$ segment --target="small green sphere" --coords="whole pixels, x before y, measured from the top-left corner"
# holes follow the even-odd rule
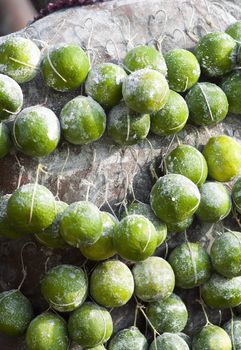
[[[70,314],[68,322],[68,328],[69,334],[71,339],[80,345],[84,348],[90,347],[94,347],[104,343],[108,341],[112,334],[113,330],[113,324],[111,316],[109,312],[104,308],[96,304],[90,302],[86,302],[76,310]]]
[[[193,216],[192,216],[180,222],[172,223],[168,223],[167,226],[167,232],[173,234],[183,232],[189,228],[192,225],[193,221]]]
[[[132,261],[141,261],[146,259],[153,254],[157,246],[157,234],[154,225],[147,218],[142,215],[129,215],[122,219],[118,226],[116,228],[114,233],[113,240],[114,246],[118,254],[124,259]]]
[[[69,312],[74,310],[80,306],[85,300],[87,295],[88,287],[88,280],[84,272],[81,268],[75,266],[69,265],[58,265],[50,270],[44,277],[41,282],[41,291],[45,299],[53,309],[62,312]]]
[[[149,350],[189,350],[189,348],[187,344],[179,335],[171,333],[164,333],[155,339],[154,339],[150,346]]]
[[[150,302],[157,301],[165,299],[169,297],[173,291],[175,286],[175,278],[174,273],[169,263],[165,260],[161,258],[156,256],[152,256],[142,262],[137,263],[134,267],[132,271],[134,279],[135,285],[135,293],[138,298],[146,302]]]
[[[0,123],[0,159],[4,157],[9,152],[12,145],[12,143],[10,137],[10,133],[8,128],[7,125],[1,122]]]
[[[229,105],[229,112],[230,112],[237,115],[241,113],[241,102],[239,97],[241,93],[241,74],[238,70],[223,78],[222,82],[221,87],[227,97]]]
[[[41,55],[40,51],[34,42],[29,39],[17,36],[12,36],[5,39],[0,45],[0,73],[5,74],[9,76],[19,83],[24,83],[29,81],[33,79],[37,74]]]
[[[153,326],[154,326],[157,332],[162,333],[166,332],[175,333],[181,332],[185,327],[187,323],[188,318],[188,314],[187,309],[180,297],[175,294],[171,294],[168,298],[151,303],[147,306],[146,313]]]
[[[117,144],[124,145],[133,145],[146,138],[149,132],[150,126],[150,118],[149,114],[141,114],[137,113],[132,110],[123,102],[112,108],[108,116],[108,124],[107,128],[108,134]]]
[[[233,38],[233,39],[239,43],[241,43],[241,21],[237,21],[228,26],[226,30],[224,31],[229,35]]]
[[[41,69],[44,81],[50,87],[58,91],[64,92],[74,90],[80,86],[84,81],[88,73],[90,67],[88,58],[85,52],[78,45],[72,44],[63,44],[48,51],[41,65]]]
[[[69,342],[66,322],[59,315],[48,312],[44,312],[33,319],[29,326],[27,330],[26,338],[26,342],[29,350],[69,350]]]
[[[182,221],[194,214],[198,207],[200,200],[200,194],[198,189],[196,185],[190,180],[183,175],[175,174],[167,174],[166,176],[160,177],[152,188],[150,196],[150,200],[151,206],[156,216],[166,223],[174,223]]]
[[[207,162],[208,166],[208,175],[212,178],[217,181],[223,182],[230,181],[234,177],[241,173],[241,146],[235,139],[225,135],[221,135],[219,136],[211,137],[208,142],[204,147],[203,154]]]
[[[231,340],[230,339],[227,333],[220,327],[215,325],[209,324],[205,326],[194,336],[192,344],[192,349],[195,350],[232,350]]]
[[[230,338],[232,343],[232,349],[237,350],[241,350],[241,317],[239,317],[232,319],[223,325],[223,329],[226,331]]]
[[[139,113],[153,113],[159,111],[166,103],[168,99],[169,93],[169,89],[168,84],[164,76],[160,72],[150,69],[146,68],[134,72],[129,75],[124,81],[122,91],[124,100],[128,107]]]
[[[20,87],[16,81],[6,75],[0,74],[0,120],[6,119],[7,118],[12,114],[16,113],[17,112],[21,109],[23,102],[23,95],[21,87]]]
[[[49,155],[57,147],[60,137],[60,125],[59,121],[57,117],[53,111],[43,106],[38,105],[23,109],[16,117],[14,122],[13,129],[13,138],[16,148],[23,153],[30,156],[37,157],[41,157]]]
[[[175,134],[182,130],[186,124],[188,117],[189,113],[187,105],[185,99],[181,95],[174,91],[170,90],[169,93],[168,99],[166,103],[163,108],[161,108],[158,112],[151,114],[151,131],[155,134],[161,136],[165,136]]]
[[[131,72],[146,68],[148,68],[159,71],[161,73],[165,76],[167,73],[167,68],[163,55],[157,50],[153,47],[145,45],[142,45],[135,47],[128,52],[124,58],[123,62],[124,66],[125,69],[129,72]]]
[[[32,306],[29,300],[18,290],[11,290],[0,293],[0,332],[1,332],[7,335],[14,336],[19,336],[24,334],[30,322],[33,317],[33,311]]]
[[[165,55],[165,59],[168,71],[167,78],[170,88],[177,92],[184,92],[192,87],[198,80],[200,76],[201,71],[200,70],[200,66],[197,59],[191,52],[184,49],[172,49]]]
[[[184,243],[176,247],[171,253],[168,259],[168,261],[173,269],[174,273],[175,273],[176,285],[178,287],[186,289],[190,289],[201,285],[209,279],[211,274],[211,264],[209,256],[205,249],[201,245],[197,243]]]
[[[17,227],[16,228],[12,227],[7,215],[7,209],[8,201],[11,196],[12,195],[6,194],[8,195],[1,196],[0,199],[0,236],[5,238],[12,239],[16,239],[20,238],[25,234],[20,231],[19,231]]]
[[[103,134],[105,130],[106,124],[106,115],[102,107],[90,97],[78,96],[67,103],[63,108],[60,115],[61,128],[64,136],[66,140],[73,144],[80,145],[87,144],[94,141],[98,140]]]
[[[81,246],[94,244],[101,236],[103,226],[100,212],[97,206],[90,202],[86,201],[80,201],[71,204],[64,212],[60,220],[60,233],[64,240],[70,245],[75,247],[80,248]]]
[[[241,276],[228,279],[218,274],[214,273],[208,281],[204,283],[201,289],[202,298],[208,307],[220,309],[235,307],[241,304]]]
[[[232,191],[232,196],[233,202],[235,206],[235,208],[240,214],[241,212],[241,177],[237,179],[233,186]]]
[[[125,264],[120,261],[116,260],[110,260],[102,263],[97,266],[94,270],[91,276],[90,281],[90,293],[91,295],[97,303],[106,307],[119,307],[126,304],[131,298],[133,294],[134,290],[134,282],[132,274],[129,268]]]
[[[137,327],[129,327],[131,328],[124,329],[117,333],[111,340],[109,345],[108,350],[146,350],[148,349],[148,345],[147,340]]]
[[[229,35],[225,33],[221,32],[213,32],[205,35],[201,38],[195,50],[196,56],[200,64],[202,71],[206,76],[211,77],[217,77],[222,76],[230,71],[234,68],[236,59],[235,58],[236,44],[235,40]]]
[[[7,213],[8,219],[11,224],[15,229],[20,231],[24,233],[33,233],[38,232],[46,228],[51,225],[55,218],[56,214],[56,206],[55,199],[52,193],[44,186],[37,184],[31,183],[24,185],[14,191],[8,201],[7,208]]]
[[[104,108],[110,108],[118,104],[122,98],[122,85],[127,75],[123,68],[115,64],[111,63],[102,63],[98,64],[91,69],[89,73],[85,84],[85,88],[86,94],[92,97],[96,101]]]

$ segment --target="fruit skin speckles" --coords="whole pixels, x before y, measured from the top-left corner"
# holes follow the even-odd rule
[[[144,336],[139,330],[138,328],[133,326],[133,327],[128,328],[122,330],[115,335],[111,340],[109,345],[108,350],[118,350],[123,349],[123,350],[127,349],[136,350],[147,350],[148,348],[148,344],[147,340]]]

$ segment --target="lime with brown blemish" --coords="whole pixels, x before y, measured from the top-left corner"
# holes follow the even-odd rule
[[[7,119],[10,115],[15,113],[19,111],[21,109],[23,102],[23,95],[21,87],[19,86],[17,82],[8,76],[6,75],[0,74],[0,120]]]
[[[2,122],[0,122],[0,159],[4,157],[4,156],[8,154],[11,148],[12,144],[10,136],[10,133],[7,125]]]
[[[8,201],[11,196],[10,194],[6,194],[6,195],[0,197],[0,236],[5,238],[12,239],[16,239],[21,238],[24,234],[16,228],[12,227],[7,215],[7,209]]]
[[[172,223],[167,223],[167,230],[168,234],[171,233],[173,234],[183,232],[189,228],[192,224],[194,219],[194,217],[192,216],[180,222]]]
[[[229,336],[231,340],[233,349],[236,350],[241,350],[241,317],[235,317],[227,322],[223,325],[223,329],[226,331]]]
[[[149,350],[189,350],[189,348],[187,344],[179,335],[172,333],[171,333],[166,332],[154,339],[150,346]]]
[[[241,177],[237,179],[233,186],[232,191],[232,197],[235,208],[240,214],[241,212]]]
[[[241,113],[241,102],[239,98],[241,91],[241,75],[240,71],[236,70],[236,71],[227,76],[223,78],[221,85],[222,90],[223,90],[227,97],[229,105],[229,112],[230,112],[237,115]]]
[[[108,350],[147,350],[148,348],[148,344],[147,340],[144,335],[140,332],[138,328],[133,326],[129,328],[123,329],[116,334],[111,340],[109,344]]]
[[[205,325],[196,335],[195,333],[192,344],[192,349],[195,350],[231,350],[232,348],[231,341],[229,335],[220,327],[215,325],[209,324]]]
[[[241,21],[237,21],[233,23],[226,28],[225,32],[230,35],[230,36],[240,44],[241,42]]]

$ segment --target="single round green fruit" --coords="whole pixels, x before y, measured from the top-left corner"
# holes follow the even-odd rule
[[[233,202],[235,206],[235,209],[239,212],[237,213],[241,213],[241,177],[237,179],[233,186],[232,191],[232,196]]]
[[[230,339],[228,335],[222,328],[215,325],[209,324],[205,326],[194,336],[192,344],[192,349],[195,350],[232,350],[231,340]]]
[[[241,146],[235,139],[225,135],[221,135],[219,136],[211,137],[208,142],[204,147],[203,154],[207,162],[208,166],[208,175],[212,178],[217,181],[223,182],[230,181],[234,177],[238,175],[241,171]]]
[[[108,134],[117,144],[124,145],[130,145],[135,144],[142,140],[146,138],[149,132],[150,126],[150,118],[149,114],[141,114],[137,113],[132,110],[123,102],[112,108],[108,116],[108,124],[107,128]]]
[[[113,240],[114,246],[118,254],[124,259],[132,261],[141,261],[146,259],[153,254],[157,246],[157,234],[154,225],[147,218],[142,215],[129,215],[122,219],[118,226],[116,228],[114,233]]]
[[[191,52],[184,49],[172,49],[165,55],[165,59],[168,71],[167,78],[170,88],[178,92],[184,92],[192,87],[198,80],[200,76],[201,71],[200,70],[200,66],[196,57]]]
[[[7,125],[1,122],[0,123],[0,159],[4,157],[9,152],[12,145],[12,143],[10,137],[9,129],[8,129]]]
[[[103,227],[100,212],[97,206],[90,202],[86,201],[80,201],[71,204],[64,212],[60,220],[60,233],[64,240],[70,245],[78,248],[85,245],[90,245],[95,243],[101,236],[102,231]]]
[[[9,222],[13,227],[20,232],[27,233],[33,233],[38,232],[46,228],[51,225],[55,218],[56,214],[56,206],[55,199],[52,193],[44,186],[37,184],[30,183],[25,185],[24,185],[14,191],[8,201],[7,208],[7,214]]]
[[[186,289],[190,289],[201,285],[209,279],[211,274],[211,264],[209,256],[205,249],[201,245],[197,243],[184,243],[176,247],[171,253],[168,259],[168,261],[173,269],[174,273],[175,273],[176,285],[178,287]]]
[[[113,330],[113,324],[111,316],[109,312],[104,308],[96,304],[90,302],[86,302],[76,310],[70,314],[68,322],[68,328],[69,334],[71,339],[80,345],[84,348],[90,347],[94,347],[104,343],[108,341],[112,334]]]
[[[188,314],[187,309],[180,297],[175,294],[171,294],[168,298],[151,303],[147,306],[146,313],[153,326],[154,326],[157,332],[162,333],[166,332],[175,333],[181,332],[185,327],[187,323],[188,318]]]
[[[187,344],[179,335],[171,333],[164,333],[155,339],[154,339],[150,346],[149,350],[189,350],[189,348]]]
[[[172,223],[168,223],[167,226],[167,232],[173,234],[183,232],[189,228],[192,225],[193,221],[193,216],[192,216],[180,222]]]
[[[235,307],[241,304],[241,276],[228,279],[218,274],[214,273],[211,277],[202,287],[201,291],[202,297],[205,303],[210,307],[219,309]]]
[[[9,194],[5,195],[0,197],[0,236],[5,238],[12,239],[17,239],[22,237],[23,235],[24,234],[20,231],[18,231],[18,228],[13,228],[10,223],[7,214],[7,209],[8,201],[11,195]]]
[[[0,74],[0,120],[6,119],[7,118],[12,114],[16,113],[17,112],[21,109],[23,102],[23,95],[21,87],[20,87],[16,81],[6,75]]]
[[[58,265],[50,270],[44,277],[41,282],[41,291],[45,299],[53,309],[62,312],[69,312],[74,310],[80,306],[85,300],[87,296],[88,288],[88,280],[84,272],[81,268],[75,266],[69,265]]]
[[[222,121],[227,115],[229,106],[227,97],[221,88],[216,85],[212,83],[206,82],[196,84],[186,95],[186,100],[189,110],[189,117],[191,121],[198,125],[203,126],[211,126],[216,124]]]
[[[119,307],[127,303],[131,298],[133,294],[134,290],[134,282],[132,274],[129,268],[123,263],[117,260],[110,260],[102,263],[97,266],[94,270],[91,276],[90,281],[90,293],[93,298],[97,303],[106,307]]]
[[[194,214],[198,207],[200,202],[200,194],[198,189],[196,185],[190,180],[184,176],[179,174],[167,174],[166,176],[160,177],[152,188],[150,196],[150,200],[151,206],[156,216],[166,223],[174,223],[182,221]]]
[[[60,115],[61,128],[64,136],[66,140],[73,144],[80,145],[87,144],[94,141],[98,140],[103,134],[105,130],[106,124],[106,115],[102,107],[90,97],[81,96],[77,96],[66,104],[63,108]]]
[[[40,51],[34,42],[29,39],[17,36],[10,36],[3,41],[0,45],[0,73],[4,74],[9,76],[19,83],[24,83],[29,81],[33,79],[37,74],[41,55]]]
[[[122,85],[127,75],[123,68],[115,64],[111,63],[102,63],[98,64],[91,69],[89,73],[85,84],[85,88],[86,94],[92,97],[96,101],[104,108],[110,108],[118,104],[122,98]]]
[[[84,81],[88,73],[90,67],[89,60],[85,52],[78,45],[72,44],[62,44],[61,46],[55,47],[48,51],[42,62],[41,67],[43,78],[46,84],[50,87],[56,90],[61,92],[74,90],[80,86]]]
[[[11,290],[0,293],[0,332],[10,336],[19,336],[24,334],[30,322],[33,317],[33,311],[32,306],[29,300],[18,290]]]
[[[145,45],[141,45],[136,47],[135,47],[128,52],[124,58],[123,63],[125,69],[129,72],[131,72],[146,68],[148,68],[159,71],[161,73],[165,76],[167,73],[167,68],[163,55],[157,50],[153,47]]]
[[[228,26],[226,30],[224,31],[229,35],[236,41],[240,44],[241,42],[241,21],[237,21]]]
[[[118,332],[111,340],[109,345],[108,350],[146,350],[148,349],[148,345],[147,340],[137,327],[129,327],[131,328],[124,329]]]
[[[29,350],[69,350],[69,342],[66,322],[59,315],[48,312],[44,312],[33,319],[29,326],[27,330],[26,338],[26,342]]]
[[[241,93],[241,75],[240,71],[237,70],[225,77],[222,81],[221,87],[227,97],[229,105],[229,112],[230,112],[237,115],[237,114],[241,114],[241,102],[239,98],[239,97]]]
[[[202,71],[206,76],[211,77],[217,77],[222,76],[227,73],[231,71],[234,67],[236,62],[235,55],[236,47],[236,43],[234,39],[229,35],[225,33],[221,32],[213,32],[205,35],[201,38],[195,50],[196,56],[200,64]]]
[[[164,76],[160,72],[150,69],[146,68],[134,72],[129,75],[124,81],[122,91],[124,100],[128,107],[139,113],[153,113],[159,111],[166,103],[168,99],[169,93],[169,89],[168,84]]]
[[[237,350],[241,350],[241,317],[237,317],[237,318],[232,319],[226,323],[225,323],[223,327],[225,331],[226,331],[230,338],[232,343],[232,349]]]
[[[155,135],[163,136],[175,134],[182,130],[186,124],[188,118],[189,112],[185,99],[181,95],[174,91],[170,90],[169,93],[168,99],[166,103],[163,108],[156,112],[151,115],[151,130]]]

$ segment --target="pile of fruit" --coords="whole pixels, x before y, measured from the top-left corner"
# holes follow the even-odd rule
[[[194,216],[202,223],[218,223],[231,213],[238,219],[241,207],[241,144],[225,134],[209,138],[201,153],[196,147],[180,144],[163,158],[164,173],[152,187],[149,204],[136,201],[128,204],[120,217],[103,211],[87,199],[69,205],[59,200],[45,187],[36,182],[20,186],[10,195],[0,197],[0,235],[8,239],[18,239],[27,234],[32,234],[38,242],[50,248],[63,248],[68,245],[78,249],[86,259],[98,262],[88,277],[84,266],[58,265],[46,272],[41,281],[41,292],[49,307],[47,311],[35,316],[30,302],[21,292],[22,283],[15,289],[0,293],[0,332],[13,336],[26,335],[26,343],[29,350],[68,350],[71,342],[79,344],[83,349],[96,350],[152,350],[241,350],[241,284],[241,232],[224,229],[213,241],[210,251],[206,251],[200,244],[188,242],[185,233],[192,223]],[[183,49],[170,50],[163,58],[161,52],[150,46],[138,46],[129,51],[119,65],[112,63],[100,63],[91,68],[88,56],[78,45],[68,44],[43,49],[42,53],[33,41],[17,36],[8,37],[0,45],[0,157],[4,157],[12,148],[31,157],[48,156],[58,145],[61,135],[71,144],[84,145],[100,139],[105,132],[116,144],[127,146],[140,142],[151,132],[161,137],[178,133],[189,121],[197,126],[212,126],[224,120],[228,113],[241,114],[241,74],[238,68],[241,63],[241,21],[227,27],[226,33],[216,32],[207,34],[200,39],[193,53]],[[85,94],[76,97],[63,106],[59,119],[52,110],[40,105],[23,108],[23,95],[20,85],[34,78],[40,69],[46,86],[61,92],[75,90],[84,83]],[[200,300],[207,323],[191,338],[183,332],[188,320],[188,310],[179,296],[174,293],[175,286],[182,289],[200,288]],[[113,336],[112,308],[124,306],[132,297],[136,303],[136,317],[133,327],[122,330]],[[173,249],[166,259],[153,255],[158,247],[173,233],[184,234],[185,242]],[[206,306],[215,309],[231,309],[231,320],[221,326],[212,324],[207,317]],[[151,345],[135,325],[138,311],[144,316],[153,335]],[[201,71],[206,80],[216,78],[220,86],[208,81],[199,82]],[[234,186],[222,184],[234,180]]]

